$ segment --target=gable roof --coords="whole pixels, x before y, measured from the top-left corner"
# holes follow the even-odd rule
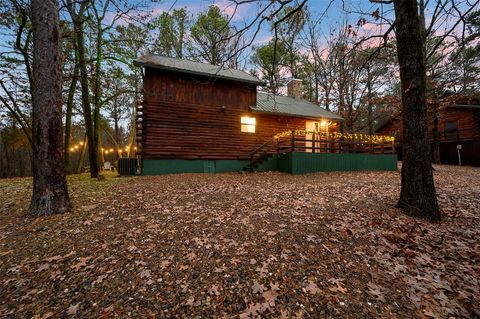
[[[253,112],[268,113],[282,115],[313,118],[323,118],[335,120],[343,120],[343,118],[336,114],[326,110],[319,106],[304,99],[294,98],[292,97],[275,95],[267,93],[257,92],[257,105],[251,108]]]
[[[395,120],[399,120],[399,115],[397,114],[394,115],[386,113],[382,113],[377,119],[375,124],[374,122],[373,132],[377,132],[391,122]]]
[[[259,80],[259,79],[252,75],[243,71],[227,68],[223,68],[220,66],[197,62],[181,59],[179,59],[152,54],[146,54],[134,60],[134,65],[144,67],[148,67],[157,69],[173,71],[181,73],[197,75],[213,78],[223,79],[258,85],[265,85],[265,83]]]

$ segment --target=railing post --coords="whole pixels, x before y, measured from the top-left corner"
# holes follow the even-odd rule
[[[327,132],[324,136],[325,138],[324,142],[325,142],[324,146],[325,144],[324,152],[326,153],[330,153],[330,149],[331,145],[330,146],[329,134],[327,130]]]
[[[294,145],[295,143],[295,132],[296,131],[292,130],[291,135],[291,152],[293,152],[295,147]]]
[[[312,153],[315,153],[315,149],[316,145],[315,140],[316,136],[315,133],[312,133]]]

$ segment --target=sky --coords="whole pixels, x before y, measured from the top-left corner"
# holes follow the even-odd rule
[[[236,8],[234,0],[160,0],[154,1],[144,0],[142,8],[143,13],[147,12],[153,16],[158,16],[164,12],[170,12],[175,9],[186,8],[187,12],[191,15],[193,19],[201,12],[208,10],[209,5],[216,5],[227,15],[231,18],[231,24],[238,29],[240,29],[249,24],[266,5],[272,1],[268,0],[259,0],[240,5]],[[361,16],[373,21],[371,14],[377,8],[381,10],[381,5],[377,4],[372,4],[367,0],[308,0],[307,6],[312,15],[313,20],[321,19],[320,27],[325,39],[322,43],[326,44],[326,38],[333,32],[346,24],[350,24],[355,25]],[[243,61],[248,65],[253,47],[268,43],[272,38],[271,24],[267,23],[263,23],[253,42],[253,46],[247,49],[242,52]],[[361,32],[366,35],[379,31],[374,23],[363,26]],[[245,38],[251,39],[256,31],[256,25],[253,25],[245,35]],[[128,0],[131,5],[137,5],[142,2],[134,0]],[[294,6],[302,1],[296,0],[290,5]],[[391,6],[386,6],[384,10],[391,11]],[[307,49],[299,47],[300,52]],[[129,20],[122,22],[126,24]]]
[[[153,14],[157,15],[163,12],[168,12],[174,9],[186,8],[188,12],[195,16],[200,12],[207,10],[209,6],[213,4],[218,6],[225,13],[231,17],[232,24],[239,28],[243,27],[253,19],[265,4],[271,2],[265,0],[239,5],[235,11],[235,1],[227,0],[165,0],[157,3],[153,3],[149,6]],[[337,0],[333,1],[327,0],[308,0],[307,5],[314,17],[322,17],[322,27],[325,33],[329,33],[331,27],[341,25],[346,18],[349,23],[357,23],[359,16],[358,11],[367,12],[373,12],[379,5],[370,4],[368,0],[347,0],[341,1]],[[255,43],[267,43],[271,38],[271,32],[268,24],[264,24],[256,38]],[[343,13],[345,9],[351,12],[346,15]]]

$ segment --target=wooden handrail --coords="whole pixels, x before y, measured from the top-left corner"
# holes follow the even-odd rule
[[[271,138],[264,143],[258,147],[253,151],[250,153],[250,157],[252,157],[258,152],[270,143],[276,139],[273,137]]]

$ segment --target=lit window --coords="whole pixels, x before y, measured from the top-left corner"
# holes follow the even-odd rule
[[[241,132],[250,133],[255,133],[256,129],[256,119],[251,117],[241,117]]]

